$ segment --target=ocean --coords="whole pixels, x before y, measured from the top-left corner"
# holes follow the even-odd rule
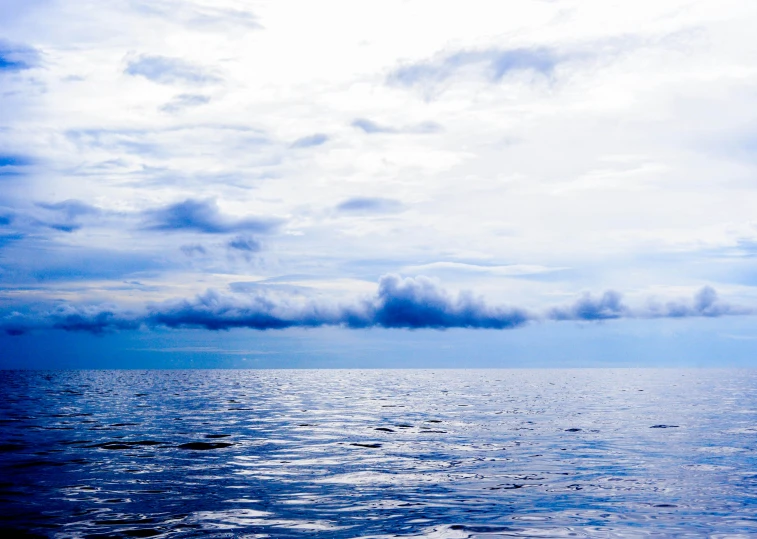
[[[241,538],[306,538],[693,537],[757,537],[757,372],[748,370],[672,369],[514,369],[510,370],[178,370],[0,371],[0,537],[74,538],[168,537]]]

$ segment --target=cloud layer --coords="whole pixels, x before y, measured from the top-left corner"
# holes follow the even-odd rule
[[[757,306],[756,142],[757,138],[757,49],[752,45],[757,16],[753,0],[732,0],[726,9],[716,3],[665,0],[661,2],[442,2],[393,0],[338,4],[338,13],[315,2],[151,1],[104,2],[15,0],[0,10],[0,314],[8,331],[42,328],[96,332],[137,327],[254,327],[514,328],[541,320],[598,322],[636,318],[714,317],[752,313],[703,288],[697,296],[674,300],[710,282],[735,302]],[[394,273],[441,277],[451,290],[476,290],[480,295],[449,293],[431,281],[378,276]]]
[[[114,306],[107,307],[63,305],[47,311],[40,309],[25,314],[14,312],[0,318],[0,329],[11,335],[19,335],[33,330],[54,329],[95,333],[144,327],[199,328],[210,330],[226,330],[236,328],[263,330],[305,327],[338,326],[355,329],[377,327],[392,329],[444,329],[459,328],[501,330],[518,328],[530,322],[547,320],[593,322],[623,318],[661,318],[704,317],[754,314],[754,309],[730,305],[720,300],[712,287],[703,287],[691,301],[670,302],[662,306],[633,308],[624,304],[618,292],[608,291],[597,298],[587,294],[570,304],[549,309],[541,313],[520,307],[490,305],[482,298],[465,291],[453,296],[433,280],[426,277],[403,277],[396,275],[385,275],[379,281],[375,296],[345,304],[330,303],[299,296],[260,292],[245,294],[225,294],[210,290],[192,299],[166,301],[149,305],[140,312],[120,310]]]

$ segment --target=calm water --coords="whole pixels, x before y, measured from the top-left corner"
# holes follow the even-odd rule
[[[0,371],[0,532],[3,537],[126,537],[420,537],[443,538],[544,537],[757,537],[757,372],[696,370],[594,370],[284,371]]]

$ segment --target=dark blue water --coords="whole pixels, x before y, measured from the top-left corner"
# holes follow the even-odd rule
[[[430,537],[434,538],[503,537],[757,537],[757,373],[751,371],[595,370],[284,371],[0,371],[0,536],[11,537],[101,538],[106,537]]]

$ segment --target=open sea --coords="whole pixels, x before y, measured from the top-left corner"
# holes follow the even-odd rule
[[[295,538],[704,537],[757,537],[757,371],[652,369],[525,370],[302,370],[0,371],[0,537],[107,538],[138,537]]]

